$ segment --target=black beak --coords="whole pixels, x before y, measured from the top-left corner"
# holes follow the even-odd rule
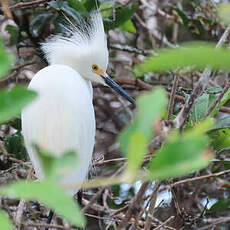
[[[108,75],[105,77],[101,75],[102,78],[104,79],[105,83],[118,93],[131,103],[135,106],[136,106],[136,101],[124,90],[115,82],[111,79]]]

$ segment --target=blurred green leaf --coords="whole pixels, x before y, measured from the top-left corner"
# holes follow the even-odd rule
[[[35,149],[39,156],[40,160],[46,180],[51,181],[57,182],[61,180],[66,175],[70,174],[76,166],[77,164],[77,153],[73,151],[67,152],[60,156],[54,156],[51,152],[47,151],[44,151],[40,149],[36,146],[34,146]]]
[[[170,48],[159,51],[157,56],[151,56],[146,59],[143,63],[139,65],[134,68],[134,72],[139,76],[149,72],[163,72],[172,71],[176,69],[185,67],[190,66],[195,69],[203,69],[208,66],[215,70],[220,69],[230,71],[229,59],[230,61],[230,51],[225,47],[220,48],[215,50],[215,45],[211,43],[199,43],[195,42],[195,43],[184,44],[179,48],[172,49]]]
[[[218,14],[220,18],[220,19],[224,24],[229,25],[230,23],[230,3],[222,3],[224,4],[220,4],[218,10]]]
[[[123,24],[127,21],[131,19],[131,18],[138,8],[139,7],[135,4],[133,4],[129,7],[122,7],[121,9],[117,10],[117,13],[115,19],[104,19],[104,22],[105,30],[108,30],[116,28],[122,25]]]
[[[207,214],[211,214],[212,213],[219,212],[217,213],[225,211],[230,208],[230,199],[226,199],[224,200],[220,200],[211,206],[209,210],[208,209]]]
[[[152,159],[149,165],[150,174],[152,179],[165,179],[180,176],[205,167],[208,165],[213,155],[210,151],[206,149],[208,145],[208,138],[203,134],[210,126],[210,122],[205,121],[205,122],[198,125],[186,133],[186,132],[182,136],[177,132],[172,133],[168,140],[156,154],[156,157]]]
[[[13,230],[13,226],[9,218],[4,211],[0,210],[0,229],[5,230]]]
[[[10,68],[10,66],[13,60],[13,56],[5,51],[5,49],[4,49],[2,40],[0,38],[0,78],[7,74]]]
[[[136,33],[136,29],[133,24],[131,20],[129,20],[127,21],[120,26],[119,25],[119,29],[132,33]]]
[[[128,148],[128,165],[127,169],[130,174],[134,176],[135,176],[135,174],[138,170],[140,167],[146,153],[148,145],[147,141],[144,135],[140,132],[137,131],[132,133],[129,139]]]
[[[148,142],[149,142],[151,138],[154,134],[153,127],[154,123],[159,120],[163,112],[166,107],[167,101],[167,97],[165,92],[162,88],[158,88],[147,94],[142,95],[137,99],[138,111],[137,115],[133,123],[127,128],[122,132],[119,138],[122,153],[128,157],[128,168],[129,172],[134,174],[134,170],[137,170],[140,166],[147,151]]]
[[[52,13],[42,13],[34,17],[30,23],[30,25],[29,29],[31,34],[35,37],[39,37],[44,30],[47,25],[51,19],[52,19],[53,15]]]
[[[43,182],[26,181],[22,181],[1,187],[0,194],[10,197],[13,197],[19,199],[32,200],[36,200],[41,202],[48,206],[51,209],[71,223],[79,227],[85,227],[85,220],[79,208],[75,203],[73,199],[61,188],[56,186],[55,184]]]
[[[34,92],[26,89],[26,88],[17,86],[11,89],[5,89],[1,91],[0,92],[0,123],[2,123],[11,119],[20,113],[23,107],[30,103],[35,98],[37,94]]]
[[[161,88],[156,88],[156,89],[149,93],[141,96],[137,99],[138,111],[137,115],[133,123],[124,130],[121,134],[119,138],[120,143],[122,152],[123,154],[128,155],[128,143],[129,145],[131,135],[135,132],[137,132],[141,133],[145,137],[147,142],[148,142],[153,135],[153,126],[156,121],[160,118],[163,112],[163,111],[166,107],[167,101],[167,97],[165,91]]]
[[[12,43],[16,43],[18,40],[19,33],[19,29],[16,27],[11,25],[7,25],[6,27],[6,31],[8,31],[10,35],[10,39]]]

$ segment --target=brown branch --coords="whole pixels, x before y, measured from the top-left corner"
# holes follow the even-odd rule
[[[91,206],[100,196],[103,192],[106,187],[105,185],[104,187],[103,187],[91,198],[89,202],[82,210],[82,212],[86,212]],[[111,177],[112,178],[118,175],[125,169],[127,164],[126,163],[116,171]]]
[[[12,15],[11,11],[9,9],[9,0],[1,0],[2,8],[1,8],[4,14],[7,18],[12,19],[13,18]]]
[[[161,192],[167,189],[170,189],[174,187],[185,183],[192,182],[208,178],[221,176],[222,175],[230,173],[230,170],[226,170],[216,173],[206,175],[190,178],[189,178],[182,180],[176,182],[170,185],[167,185],[160,189],[159,190],[158,192]]]
[[[129,78],[118,78],[113,80],[117,83],[122,86],[123,86],[124,89],[127,89],[122,85],[131,85],[140,89],[138,90],[144,90],[149,91],[154,89],[154,86],[143,81],[139,79]],[[175,100],[179,102],[184,103],[186,102],[186,100],[183,96],[177,95],[175,95]],[[230,115],[230,108],[228,107],[224,107],[224,106],[220,108],[219,111],[225,113],[229,113]],[[101,88],[105,86],[95,83],[92,85],[97,88],[97,87]],[[168,95],[170,99],[170,94],[168,91]]]
[[[9,7],[9,9],[14,10],[14,9],[23,8],[31,7],[37,5],[51,1],[49,0],[33,0],[35,1],[26,2],[22,2],[16,3],[16,4]]]
[[[178,83],[178,77],[179,79],[178,73],[175,73],[174,75],[174,79],[172,89],[170,94],[170,98],[168,108],[168,121],[170,120],[173,113],[174,104],[176,91]]]
[[[140,211],[141,203],[142,203],[142,199],[144,196],[146,190],[149,186],[149,182],[144,182],[139,190],[137,194],[132,200],[129,206],[129,208],[126,214],[124,219],[122,221],[117,228],[117,230],[120,230],[125,229],[125,228],[129,222],[129,221],[132,217],[134,215]]]
[[[8,157],[8,153],[4,145],[3,141],[0,140],[0,149],[5,157]]]
[[[225,223],[230,221],[230,217],[229,216],[227,217],[222,217],[214,219],[210,219],[212,220],[209,222],[213,222],[212,224],[208,225],[205,226],[197,229],[198,230],[199,230],[213,229],[213,227],[220,224]]]
[[[109,47],[111,49],[123,51],[127,52],[132,53],[143,55],[157,55],[157,53],[152,50],[147,50],[139,49],[135,47],[127,46],[129,45],[115,44],[110,44]]]
[[[18,206],[18,209],[15,215],[15,222],[17,226],[17,230],[20,230],[21,228],[21,222],[23,214],[24,206],[26,202],[24,199],[21,199]],[[31,178],[33,172],[33,168],[31,167],[29,170],[28,174],[26,180],[27,178],[27,180]]]
[[[151,228],[152,221],[151,216],[153,213],[157,197],[158,191],[160,184],[160,182],[156,182],[154,188],[152,195],[150,199],[150,203],[148,213],[147,211],[147,216],[145,225],[144,230],[150,230]]]
[[[208,66],[203,72],[202,75],[193,91],[185,105],[177,116],[174,121],[175,122],[175,126],[180,129],[181,132],[182,130],[184,125],[193,107],[197,100],[203,93],[206,89],[209,83],[209,79],[211,74],[211,70]],[[230,25],[229,25],[224,32],[216,46],[216,48],[219,48],[226,40],[229,34],[230,30]]]
[[[40,228],[44,227],[42,228],[46,228],[53,229],[51,228],[56,229],[61,229],[65,230],[66,228],[64,226],[52,224],[38,223],[27,223],[23,222],[20,224],[26,227],[35,227]]]

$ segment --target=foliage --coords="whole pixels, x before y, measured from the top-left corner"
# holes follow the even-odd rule
[[[230,70],[229,63],[228,61],[230,57],[230,51],[225,47],[220,48],[215,50],[215,45],[211,43],[200,43],[194,42],[196,43],[191,43],[182,45],[176,49],[167,49],[160,51],[157,56],[153,56],[146,59],[143,63],[139,65],[134,69],[137,75],[139,76],[145,73],[152,72],[159,72],[157,73],[171,71],[175,70],[179,68],[190,67],[194,69],[199,69],[197,70],[203,69],[209,65],[213,70],[222,69],[228,71]]]
[[[11,54],[7,53],[4,48],[3,45],[3,43],[1,39],[0,40],[0,78],[7,74],[8,72],[13,59]]]
[[[28,104],[35,98],[37,94],[34,92],[23,87],[14,87],[14,88],[9,90],[9,89],[2,90],[0,93],[0,123],[6,122],[7,121],[13,118],[21,112],[22,108]]]
[[[167,101],[165,93],[163,89],[159,88],[150,94],[141,96],[137,101],[139,111],[134,121],[120,136],[120,143],[122,152],[127,156],[128,164],[128,172],[131,175],[135,175],[135,174],[143,161],[145,155],[147,151],[149,141],[154,136],[153,126],[160,118],[162,113],[166,106]],[[149,106],[153,100],[154,102],[155,100],[154,107]]]
[[[117,203],[110,197],[103,197],[103,203],[108,199],[112,208],[120,210],[127,210],[127,202],[131,202],[135,196],[134,187],[130,188],[128,200],[122,197],[116,184],[134,184],[138,181],[147,181],[173,179],[203,169],[209,165],[208,171],[212,172],[221,168],[230,169],[229,162],[223,156],[230,151],[230,117],[219,115],[219,109],[228,103],[230,96],[230,89],[226,92],[207,117],[208,112],[223,90],[224,85],[205,89],[200,97],[196,98],[185,124],[185,130],[175,130],[175,120],[165,120],[168,102],[166,90],[162,87],[156,87],[150,92],[137,97],[137,112],[133,120],[118,136],[121,152],[127,160],[127,166],[123,173],[113,177],[90,180],[82,186],[86,188],[112,185],[111,189],[118,198],[120,194],[121,203]],[[185,42],[186,38],[180,39],[185,34],[192,34],[189,40],[200,39],[213,41],[211,42],[192,42],[175,45],[171,48],[165,47],[164,35],[159,39],[153,39],[150,31],[143,36],[145,42],[143,46],[152,50],[152,45],[164,44],[164,48],[156,50],[157,54],[148,56],[141,64],[136,53],[133,63],[138,63],[133,66],[134,74],[147,82],[151,82],[151,76],[160,76],[171,71],[175,71],[181,75],[185,73],[196,73],[207,67],[224,74],[230,70],[230,52],[228,47],[215,48],[217,36],[213,39],[206,39],[212,32],[211,28],[217,28],[216,31],[221,31],[222,27],[218,24],[228,25],[230,21],[229,16],[230,9],[229,4],[224,4],[217,8],[218,19],[213,17],[214,9],[208,3],[204,6],[208,9],[204,14],[202,1],[183,1],[171,6],[160,13],[156,9],[156,13],[167,17],[170,22],[165,35],[167,35],[177,27],[172,28],[173,23],[178,26],[179,40]],[[11,43],[27,45],[31,42],[32,46],[38,47],[39,43],[44,41],[49,35],[63,29],[63,24],[74,23],[78,24],[83,19],[87,19],[91,11],[100,7],[106,32],[115,29],[128,32],[123,33],[124,37],[133,36],[138,47],[139,24],[143,24],[143,18],[139,17],[138,1],[131,1],[127,4],[110,0],[52,0],[32,10],[24,11],[28,18],[23,18],[23,23],[19,22],[20,26],[7,25],[6,30],[10,35]],[[69,152],[59,157],[55,157],[49,152],[34,146],[39,156],[40,162],[44,172],[44,181],[38,183],[30,180],[24,181],[20,180],[1,187],[0,194],[7,197],[12,197],[17,199],[34,200],[41,202],[70,223],[79,227],[86,227],[86,219],[78,206],[65,190],[70,187],[75,190],[79,189],[79,184],[63,184],[63,179],[78,163],[77,152]],[[0,122],[15,129],[14,134],[10,133],[2,140],[8,153],[21,160],[25,159],[25,148],[21,133],[20,120],[18,116],[23,108],[36,99],[36,93],[21,86],[14,86],[0,91]],[[0,41],[0,77],[4,77],[8,73],[13,61],[12,55],[7,52]],[[229,197],[225,199],[221,198],[206,213],[211,214],[228,210],[230,202]],[[13,229],[12,224],[8,216],[0,209],[0,229]],[[179,116],[178,108],[182,110],[177,102],[172,117]],[[150,144],[155,141],[159,141],[159,146],[152,149]],[[187,101],[190,97],[190,92],[185,94],[182,89],[182,94]],[[150,21],[144,25],[147,31],[149,24],[156,22]],[[221,163],[217,167],[213,167],[215,160]],[[139,20],[134,20],[134,13]],[[149,45],[149,40],[154,41]],[[23,24],[28,23],[27,27]]]
[[[13,226],[11,222],[5,213],[5,211],[4,213],[1,209],[0,211],[0,221],[1,225],[0,225],[2,229],[7,230],[12,230],[13,228]]]
[[[164,179],[178,176],[183,175],[192,171],[202,168],[206,167],[209,163],[213,156],[212,152],[207,149],[208,143],[207,135],[205,137],[205,133],[211,125],[211,122],[208,120],[189,130],[182,135],[177,132],[172,133],[162,148],[157,154],[155,158],[153,158],[149,164],[149,168],[153,179]],[[168,170],[170,167],[170,171]]]
[[[85,220],[81,214],[79,208],[75,204],[74,200],[59,187],[49,181],[45,182],[40,182],[40,183],[32,181],[24,181],[15,183],[2,188],[0,192],[1,194],[20,199],[37,200],[45,204],[64,218],[73,224],[80,227],[84,227],[85,223]]]

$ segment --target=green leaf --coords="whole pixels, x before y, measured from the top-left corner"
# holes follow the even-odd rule
[[[151,138],[154,134],[153,127],[154,123],[160,119],[163,112],[166,107],[167,101],[167,97],[165,92],[162,88],[158,88],[147,94],[141,96],[137,99],[138,113],[133,123],[121,133],[119,139],[122,152],[128,159],[128,165],[127,172],[129,177],[132,178],[135,174],[143,162],[144,156],[147,152],[148,144]]]
[[[208,143],[208,137],[201,133],[205,132],[204,127],[208,128],[210,123],[205,121],[205,123],[201,123],[202,130],[198,125],[194,128],[183,135],[182,136],[177,132],[172,133],[167,142],[163,146],[156,154],[156,157],[152,159],[149,164],[150,176],[151,179],[165,179],[180,176],[202,168],[208,165],[213,155],[209,150],[206,150]]]
[[[85,0],[84,6],[87,10],[89,12],[93,10],[98,9],[100,6],[100,1],[98,0]]]
[[[18,40],[19,33],[19,29],[16,27],[11,25],[7,25],[6,27],[6,31],[8,31],[10,35],[10,39],[12,43],[16,43]]]
[[[131,7],[123,7],[118,11],[116,15],[115,20],[113,19],[108,19],[108,18],[104,20],[105,31],[106,30],[108,30],[116,28],[120,26],[130,19],[136,11],[138,8],[139,7],[135,4],[132,4]]]
[[[144,136],[147,142],[149,141],[154,134],[153,131],[153,126],[156,121],[160,118],[167,104],[167,97],[165,91],[161,88],[156,88],[156,89],[149,93],[141,96],[137,99],[137,103],[138,111],[137,115],[133,123],[121,133],[119,139],[121,147],[122,153],[127,156],[128,154],[128,147],[132,133],[137,132],[138,132]]]
[[[30,25],[29,29],[31,34],[35,37],[39,37],[44,30],[47,25],[51,19],[52,19],[53,15],[52,13],[42,13],[34,17],[30,23]]]
[[[220,107],[222,107],[229,99],[230,101],[230,89],[228,89],[226,93],[224,95],[222,99],[221,98]]]
[[[129,20],[127,21],[120,26],[119,25],[119,29],[132,33],[136,33],[136,29],[133,24],[131,20]]]
[[[35,98],[37,94],[34,92],[23,87],[15,87],[12,89],[5,89],[1,91],[0,92],[0,123],[2,123],[11,119],[20,113],[23,107],[30,103]]]
[[[211,144],[214,149],[217,150],[221,150],[230,147],[230,128],[220,128],[222,129],[218,129],[212,130],[208,132],[208,136],[209,136],[211,140]]]
[[[192,114],[192,120],[196,123],[202,119],[204,118],[212,104],[213,104],[218,97],[218,94],[210,94],[204,93],[203,95],[199,97],[194,106],[192,109],[191,116]],[[215,107],[212,114],[212,116],[214,116],[216,109],[215,111]]]
[[[230,51],[225,47],[220,48],[215,50],[215,45],[211,43],[201,43],[193,42],[195,43],[184,44],[180,48],[172,49],[170,48],[159,51],[157,56],[151,56],[146,59],[143,63],[139,65],[134,68],[134,72],[139,76],[149,72],[163,72],[172,71],[178,68],[182,68],[190,66],[195,69],[203,69],[208,66],[215,70],[221,69],[228,71],[230,70],[229,59],[230,61]]]
[[[144,159],[144,155],[145,155],[147,150],[148,144],[145,137],[144,137],[142,133],[137,132],[133,132],[130,137],[129,139],[128,148],[128,166],[127,170],[128,170],[130,176],[135,176],[136,171],[137,172],[141,165]]]
[[[2,40],[0,38],[0,78],[6,75],[8,72],[10,68],[11,64],[13,60],[13,56],[5,51],[4,49]]]
[[[7,196],[12,197],[19,199],[31,200],[35,200],[39,201],[43,203],[53,210],[59,215],[64,218],[71,223],[79,227],[85,227],[85,220],[79,208],[75,203],[73,199],[63,189],[59,187],[54,184],[43,182],[21,181],[2,187],[0,191],[0,194]]]
[[[88,12],[87,11],[84,5],[83,6],[83,2],[78,0],[68,0],[68,3],[70,7],[82,13]]]
[[[229,209],[230,205],[230,199],[226,199],[224,200],[220,200],[211,206],[210,209],[206,212],[209,214],[217,212],[219,213],[220,212],[227,211],[225,210]]]
[[[35,144],[34,147],[39,156],[40,162],[45,176],[45,180],[49,181],[60,182],[61,179],[72,172],[75,167],[76,167],[77,163],[77,153],[74,151],[67,152],[60,156],[54,156],[51,152],[42,150],[37,146]]]
[[[230,128],[230,116],[226,116],[226,117],[218,119],[213,126],[209,131],[213,131],[217,129],[228,128]]]
[[[6,213],[1,210],[0,211],[0,229],[9,230],[13,230],[13,226],[9,218],[6,214]]]

